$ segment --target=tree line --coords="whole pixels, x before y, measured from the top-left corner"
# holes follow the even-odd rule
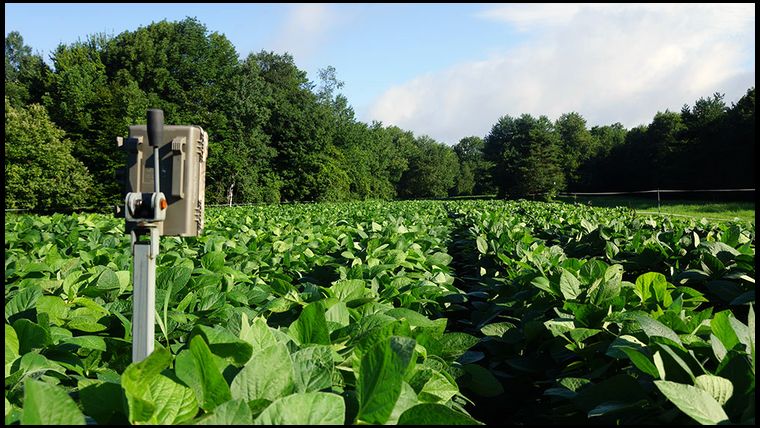
[[[588,128],[585,118],[573,111],[552,121],[545,116],[502,116],[484,137],[468,136],[451,146],[430,137],[373,121],[370,125],[357,120],[333,67],[321,69],[318,83],[310,81],[291,56],[263,50],[241,59],[230,41],[222,34],[211,32],[194,17],[175,22],[162,21],[114,36],[98,34],[68,45],[62,44],[51,54],[52,68],[26,44],[18,32],[10,32],[5,38],[5,152],[6,208],[61,209],[82,206],[109,206],[124,202],[119,170],[126,165],[126,155],[115,145],[115,136],[127,136],[129,124],[145,124],[147,108],[162,108],[167,124],[198,124],[210,134],[205,192],[207,203],[239,203],[424,198],[492,194],[513,198],[540,194],[550,197],[561,191],[637,190],[656,187],[711,188],[754,187],[754,86],[730,108],[717,93],[677,112],[658,112],[651,123],[628,130],[619,123]]]

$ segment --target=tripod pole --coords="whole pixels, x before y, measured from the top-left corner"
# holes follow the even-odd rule
[[[159,236],[157,227],[153,225],[142,228],[135,228],[132,232],[133,276],[133,318],[132,323],[133,347],[132,358],[133,362],[139,362],[146,358],[154,349],[155,315],[155,296],[156,260],[159,250]],[[140,241],[139,236],[145,234],[149,235],[149,241]]]

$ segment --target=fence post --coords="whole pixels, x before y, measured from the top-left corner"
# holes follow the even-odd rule
[[[658,187],[657,191],[657,195],[658,209],[658,213],[660,213],[660,190]]]

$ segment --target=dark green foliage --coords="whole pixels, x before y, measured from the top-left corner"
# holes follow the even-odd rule
[[[399,196],[406,198],[439,198],[449,196],[455,184],[455,180],[459,172],[459,164],[457,156],[451,148],[439,143],[427,136],[422,136],[414,140],[415,145],[409,158],[409,169],[405,171],[399,182]]]
[[[12,31],[5,37],[5,94],[12,106],[17,107],[32,103],[40,103],[45,90],[46,77],[50,70],[39,54],[32,54],[31,47],[24,44],[22,36],[17,31]]]
[[[5,164],[5,194],[6,208],[20,208],[44,210],[80,207],[90,202],[93,185],[92,178],[84,165],[72,156],[72,144],[64,139],[64,132],[51,122],[44,108],[38,104],[33,104],[28,107],[14,108],[6,96],[5,101],[5,148],[4,152]]]
[[[460,173],[457,179],[455,193],[457,195],[480,195],[493,193],[495,190],[491,176],[491,171],[492,163],[488,162],[484,157],[484,142],[482,138],[475,136],[462,138],[453,148],[459,160],[460,166]]]
[[[560,154],[560,139],[551,122],[543,115],[537,119],[526,113],[517,119],[507,116],[501,118],[486,137],[484,150],[486,159],[494,163],[494,180],[501,197],[531,197],[537,195],[553,195],[564,188],[565,182]]]
[[[754,187],[754,88],[729,108],[719,93],[684,106],[680,112],[657,112],[651,123],[627,130],[620,123],[589,127],[579,112],[564,113],[553,124],[544,116],[502,116],[485,137],[467,136],[452,147],[391,125],[359,123],[347,98],[339,92],[344,85],[331,65],[319,71],[318,82],[311,82],[292,56],[262,50],[242,59],[225,35],[209,31],[196,17],[174,22],[163,21],[113,36],[94,34],[72,44],[60,44],[51,57],[52,69],[14,31],[5,38],[6,98],[15,109],[35,103],[43,104],[52,121],[72,144],[70,154],[87,168],[94,181],[88,192],[91,206],[103,208],[123,202],[123,189],[116,171],[124,167],[125,153],[116,147],[114,137],[127,135],[129,125],[144,123],[147,108],[163,108],[167,124],[199,125],[210,134],[205,199],[211,203],[240,203],[446,197],[497,193],[502,197],[550,197],[560,191],[626,191],[659,188],[731,188]],[[53,200],[50,206],[72,207],[72,200]]]
[[[585,119],[578,113],[572,112],[573,113],[564,114],[557,120],[555,125],[560,137],[560,144],[562,156],[562,164],[565,174],[565,179],[568,184],[572,185],[576,183],[580,180],[580,167],[585,164],[588,160],[596,155],[597,147],[597,142],[587,128]]]
[[[754,86],[735,104],[728,108],[718,92],[711,97],[698,99],[692,107],[686,105],[678,112],[658,112],[649,125],[641,125],[626,132],[622,127],[594,127],[591,133],[599,140],[599,152],[582,169],[582,179],[578,190],[591,191],[624,191],[660,188],[691,189],[754,188],[755,159],[754,154]]]

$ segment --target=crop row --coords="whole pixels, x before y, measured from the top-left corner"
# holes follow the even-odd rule
[[[455,218],[455,245],[462,256],[463,290],[473,297],[471,317],[458,320],[460,328],[482,339],[471,351],[481,354],[478,363],[498,380],[481,393],[492,403],[509,403],[514,423],[689,423],[754,422],[754,250],[754,226],[739,223],[711,225],[703,221],[641,218],[623,209],[594,209],[578,205],[536,203],[523,201],[518,203],[461,203],[449,206]],[[483,421],[496,421],[493,415],[482,413]]]

